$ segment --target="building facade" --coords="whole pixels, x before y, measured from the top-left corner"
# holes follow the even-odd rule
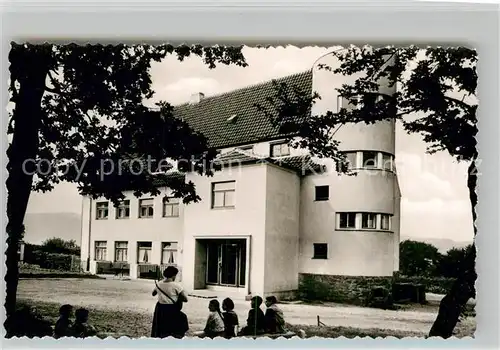
[[[399,264],[400,192],[394,165],[395,145],[395,123],[390,121],[369,125],[359,124],[342,126],[335,135],[357,176],[339,175],[331,162],[311,158],[305,150],[290,148],[284,140],[288,135],[279,134],[267,118],[256,110],[254,103],[264,103],[266,97],[273,93],[272,82],[267,82],[212,97],[197,94],[193,100],[175,108],[175,113],[208,138],[210,145],[220,151],[219,161],[223,168],[211,178],[192,173],[171,173],[195,184],[201,202],[184,205],[172,197],[169,189],[158,183],[161,194],[155,197],[145,196],[138,198],[129,193],[118,208],[105,199],[83,198],[82,259],[92,273],[126,271],[133,278],[147,277],[169,265],[176,265],[181,272],[180,279],[187,290],[209,289],[233,291],[243,294],[280,295],[297,290],[300,274],[344,275],[349,276],[391,276]],[[312,112],[317,113],[349,106],[331,92],[346,81],[310,71],[279,79],[309,92],[318,91],[323,98]],[[381,82],[381,89],[389,89]]]

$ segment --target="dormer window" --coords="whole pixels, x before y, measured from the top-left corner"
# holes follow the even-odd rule
[[[249,145],[251,146],[243,146],[237,147],[242,151],[253,153],[253,145]]]
[[[279,143],[271,144],[270,152],[270,156],[273,157],[278,157],[289,156],[290,154],[290,148],[287,142],[283,142]]]

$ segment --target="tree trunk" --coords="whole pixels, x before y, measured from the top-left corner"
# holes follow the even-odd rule
[[[35,160],[38,152],[39,138],[38,134],[41,122],[42,114],[41,104],[43,95],[45,91],[45,82],[49,66],[50,52],[47,47],[30,46],[26,47],[17,45],[12,47],[9,57],[11,65],[11,79],[17,80],[19,87],[14,97],[15,107],[13,113],[14,127],[12,141],[7,150],[8,160],[7,168],[9,173],[6,183],[8,196],[7,201],[7,208],[8,222],[6,230],[7,234],[6,264],[7,270],[5,278],[6,284],[6,298],[5,305],[7,316],[11,316],[14,312],[16,307],[16,297],[19,273],[18,268],[18,246],[24,232],[23,222],[31,190],[34,172],[36,171]]]
[[[429,333],[430,337],[438,337],[449,338],[453,335],[453,331],[459,320],[461,312],[465,307],[469,299],[475,297],[475,283],[477,276],[475,269],[475,263],[476,251],[474,243],[472,248],[467,254],[465,260],[461,263],[459,276],[455,281],[451,289],[448,293],[442,300],[440,304],[438,315]],[[476,214],[477,196],[476,192],[477,178],[477,170],[475,164],[476,157],[474,157],[468,169],[468,180],[467,182],[472,210],[474,237],[476,236],[477,230],[475,221],[477,216]]]

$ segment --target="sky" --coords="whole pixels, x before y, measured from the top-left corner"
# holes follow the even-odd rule
[[[401,212],[401,236],[415,238],[436,238],[451,239],[455,241],[471,241],[473,237],[472,219],[466,183],[467,163],[459,164],[445,152],[429,155],[425,153],[426,146],[419,135],[407,135],[399,125],[396,132],[396,163],[402,195]],[[245,47],[243,52],[249,66],[244,68],[233,66],[220,66],[211,70],[198,58],[190,58],[180,63],[173,55],[160,62],[152,64],[151,74],[155,95],[148,105],[161,100],[174,104],[186,103],[193,93],[201,92],[209,96],[310,69],[318,58],[333,49],[318,46],[301,48],[286,46],[288,47],[256,48]],[[52,192],[43,194],[32,193],[28,208],[28,213],[62,212],[81,213],[81,200],[74,184],[58,184]]]

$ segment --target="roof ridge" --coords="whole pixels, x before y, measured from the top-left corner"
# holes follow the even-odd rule
[[[200,103],[211,99],[223,97],[223,96],[250,89],[265,85],[273,81],[277,81],[286,80],[290,78],[302,75],[307,73],[312,72],[312,69],[307,70],[277,78],[274,78],[249,85],[228,91],[205,97],[201,101],[196,103],[186,102],[171,106],[174,108],[182,107],[188,105],[195,105]]]

